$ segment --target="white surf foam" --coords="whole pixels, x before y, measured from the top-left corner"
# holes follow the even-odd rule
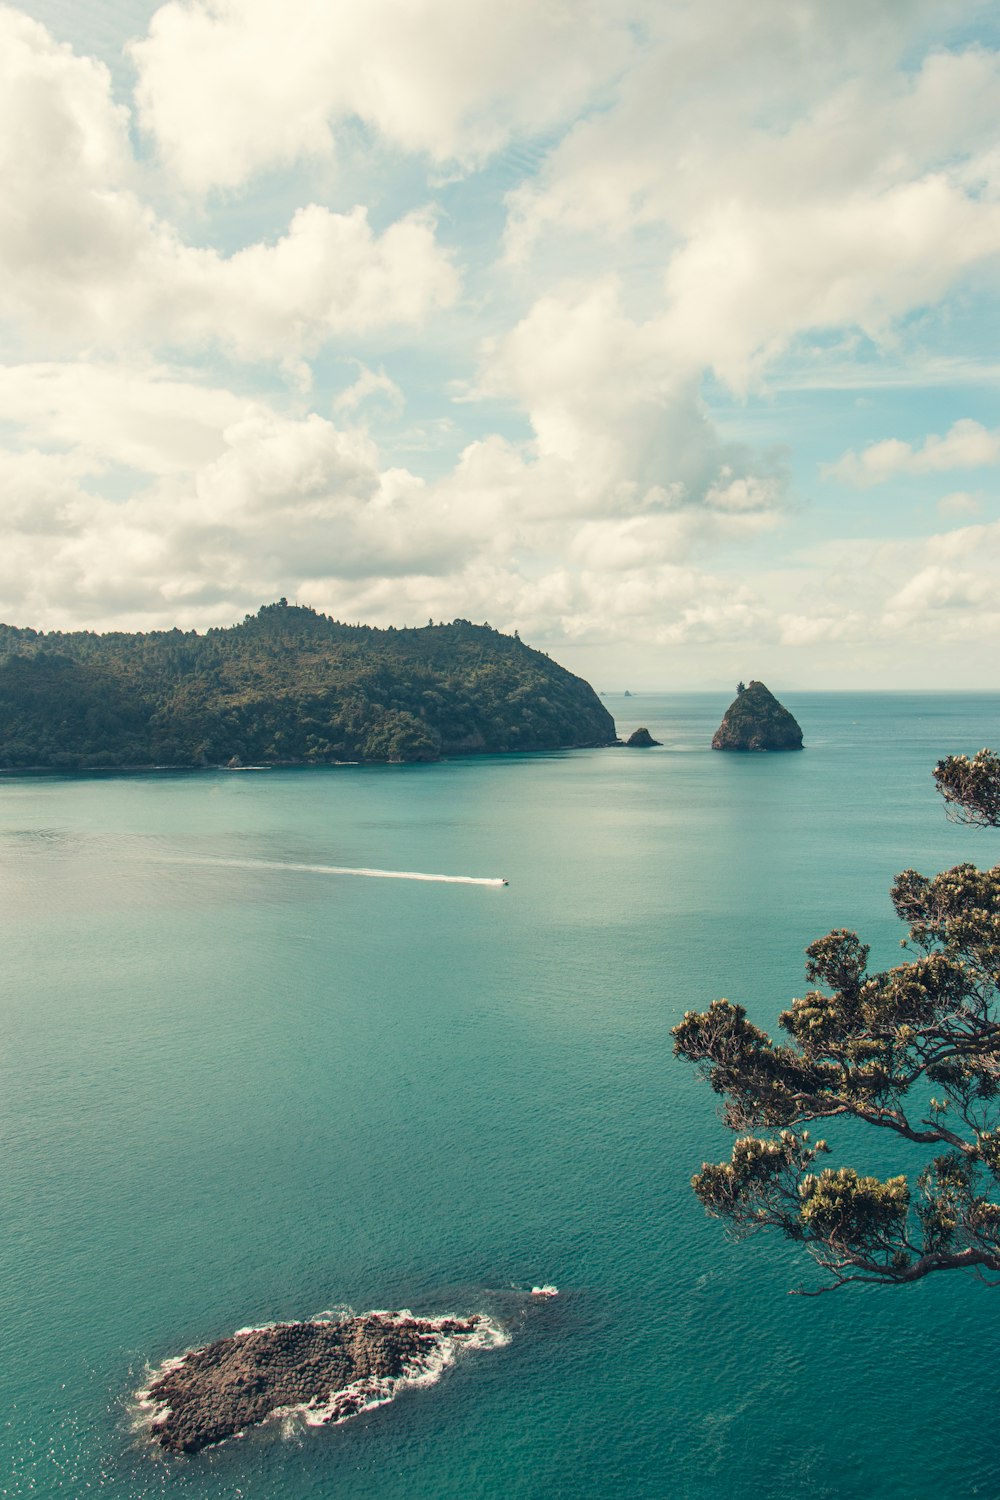
[[[477,1324],[473,1331],[443,1334],[423,1352],[407,1363],[399,1377],[362,1378],[332,1393],[327,1400],[316,1399],[297,1408],[287,1408],[276,1414],[284,1417],[301,1416],[307,1426],[338,1425],[363,1412],[391,1402],[407,1387],[419,1388],[435,1385],[463,1352],[504,1347],[511,1337],[498,1323],[480,1314]],[[391,1322],[400,1322],[415,1316],[407,1310],[396,1312],[379,1312],[374,1315]],[[420,1319],[432,1325],[451,1321],[447,1319]]]
[[[363,867],[343,867],[321,864],[271,861],[248,859],[209,858],[191,859],[163,859],[164,863],[265,871],[307,873],[332,876],[348,876],[495,887],[503,887],[506,883],[503,878],[391,870]]]
[[[151,1387],[158,1378],[182,1366],[189,1357],[185,1355],[165,1359],[155,1370],[147,1365],[147,1385],[136,1392],[133,1413],[136,1426],[154,1429],[164,1423],[170,1414],[170,1408],[168,1403],[156,1400],[152,1394]]]
[[[535,1297],[544,1297],[549,1298],[558,1296],[558,1287],[552,1284],[536,1285],[531,1287],[531,1295]]]

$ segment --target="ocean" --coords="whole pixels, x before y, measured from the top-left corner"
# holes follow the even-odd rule
[[[1000,744],[1000,695],[786,693],[808,745],[802,754],[739,757],[709,751],[725,695],[608,696],[621,734],[645,723],[664,748],[457,759],[436,765],[0,779],[2,958],[0,1157],[0,1496],[298,1500],[656,1497],[685,1500],[933,1500],[1000,1496],[1000,1452],[988,1403],[1000,1327],[1000,1292],[951,1273],[905,1289],[854,1288],[813,1299],[787,1295],[818,1276],[793,1247],[769,1238],[734,1245],[693,1199],[688,1179],[704,1160],[729,1155],[716,1097],[671,1051],[671,1028],[685,1012],[726,994],[767,1027],[804,984],[803,947],[837,925],[859,930],[879,967],[898,961],[901,931],[887,893],[897,870],[1000,863],[1000,833],[949,824],[930,777],[939,756]],[[440,1378],[337,1427],[276,1423],[189,1459],[157,1455],[135,1423],[134,1395],[160,1361],[245,1326],[346,1308],[492,1314],[511,1335],[504,1347],[462,1357]],[[882,1172],[907,1166],[891,1141],[828,1127],[832,1160]],[[354,871],[471,877],[448,881],[355,875]],[[531,1298],[540,1283],[558,1285],[558,1298]]]

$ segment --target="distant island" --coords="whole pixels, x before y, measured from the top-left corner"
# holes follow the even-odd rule
[[[614,721],[590,685],[517,638],[465,620],[409,630],[346,624],[280,599],[237,625],[200,634],[177,629],[144,633],[42,632],[0,624],[0,769],[34,768],[58,770],[433,761],[443,756],[604,746],[617,743]]]
[[[749,686],[739,683],[736,698],[727,710],[721,723],[712,740],[712,749],[734,751],[776,751],[801,750],[803,743],[802,730],[793,716],[774,696],[762,682],[751,681]]]

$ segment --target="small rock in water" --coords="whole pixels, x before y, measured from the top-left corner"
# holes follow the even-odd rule
[[[554,1297],[558,1295],[558,1288],[554,1285],[548,1284],[532,1286],[531,1295],[537,1297]]]
[[[245,1330],[166,1363],[138,1399],[150,1412],[150,1433],[160,1446],[172,1453],[195,1453],[296,1407],[312,1425],[341,1421],[370,1406],[391,1400],[402,1386],[447,1366],[463,1347],[490,1348],[507,1343],[507,1336],[487,1317],[417,1319],[406,1313],[370,1313],[334,1321],[321,1320]]]

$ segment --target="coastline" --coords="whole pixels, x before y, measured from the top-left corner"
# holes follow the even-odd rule
[[[368,759],[325,761],[290,759],[236,767],[223,763],[197,764],[140,764],[117,766],[34,766],[0,767],[0,778],[80,776],[100,778],[112,778],[120,775],[236,773],[291,769],[314,770],[358,768],[428,766],[464,760],[480,760],[494,757],[508,759],[557,754],[572,751],[621,747],[623,742],[617,737],[613,740],[593,741],[527,749],[464,749],[459,752],[442,754],[434,758],[394,759],[390,760]]]

